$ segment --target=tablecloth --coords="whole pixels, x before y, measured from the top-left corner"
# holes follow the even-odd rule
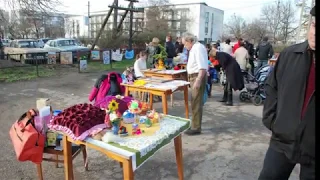
[[[127,158],[132,158],[132,164],[133,170],[136,170],[159,150],[169,143],[176,137],[186,130],[190,127],[190,120],[188,119],[167,115],[163,115],[163,118],[160,124],[160,128],[152,135],[148,136],[134,137],[130,137],[132,136],[121,138],[120,142],[113,142],[107,143],[97,140],[91,138],[87,138],[85,141],[92,144],[116,153]]]

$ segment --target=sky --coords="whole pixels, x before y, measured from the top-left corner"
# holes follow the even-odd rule
[[[260,16],[260,11],[263,5],[271,4],[276,2],[276,0],[258,0],[260,1],[254,0],[214,0],[171,0],[170,3],[177,4],[187,3],[204,2],[211,6],[219,9],[224,10],[225,14],[224,18],[225,22],[234,14],[240,15],[245,19],[250,21],[255,18]],[[63,0],[65,6],[60,10],[73,14],[86,14],[88,10],[87,3],[88,5],[88,0]],[[109,5],[114,1],[112,0],[90,0],[90,7],[91,5],[90,11],[98,11],[107,9]],[[119,0],[120,4],[126,5],[129,3],[123,0]],[[77,8],[73,7],[76,6]]]

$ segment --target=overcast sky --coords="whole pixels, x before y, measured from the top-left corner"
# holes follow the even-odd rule
[[[254,0],[172,0],[169,2],[176,4],[189,3],[200,2],[204,2],[211,6],[225,11],[225,23],[233,13],[240,15],[244,18],[248,20],[260,16],[260,11],[262,6],[268,4],[276,2],[275,0],[258,0],[260,1]],[[86,14],[88,10],[87,11],[87,6],[88,0],[63,0],[65,6],[63,9],[69,13],[76,14]],[[108,5],[112,3],[114,0],[90,0],[91,7],[91,11],[96,11],[103,10],[107,9]],[[128,5],[128,2],[123,0],[119,0],[119,4]]]

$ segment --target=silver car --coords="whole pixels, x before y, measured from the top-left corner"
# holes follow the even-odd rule
[[[77,40],[69,38],[60,38],[58,39],[50,40],[45,44],[43,49],[49,52],[72,52],[73,58],[75,61],[77,58],[77,52],[88,53],[90,52],[90,49],[86,47],[81,46],[79,42]],[[57,53],[57,58],[60,59],[59,57],[59,53]]]

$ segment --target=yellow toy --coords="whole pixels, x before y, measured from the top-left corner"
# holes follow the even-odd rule
[[[151,121],[154,125],[154,123],[159,123],[160,119],[161,119],[161,115],[157,112],[154,110],[152,110],[147,116]]]
[[[159,70],[165,69],[165,65],[163,60],[161,59],[159,59],[158,62],[158,69],[161,69]]]

